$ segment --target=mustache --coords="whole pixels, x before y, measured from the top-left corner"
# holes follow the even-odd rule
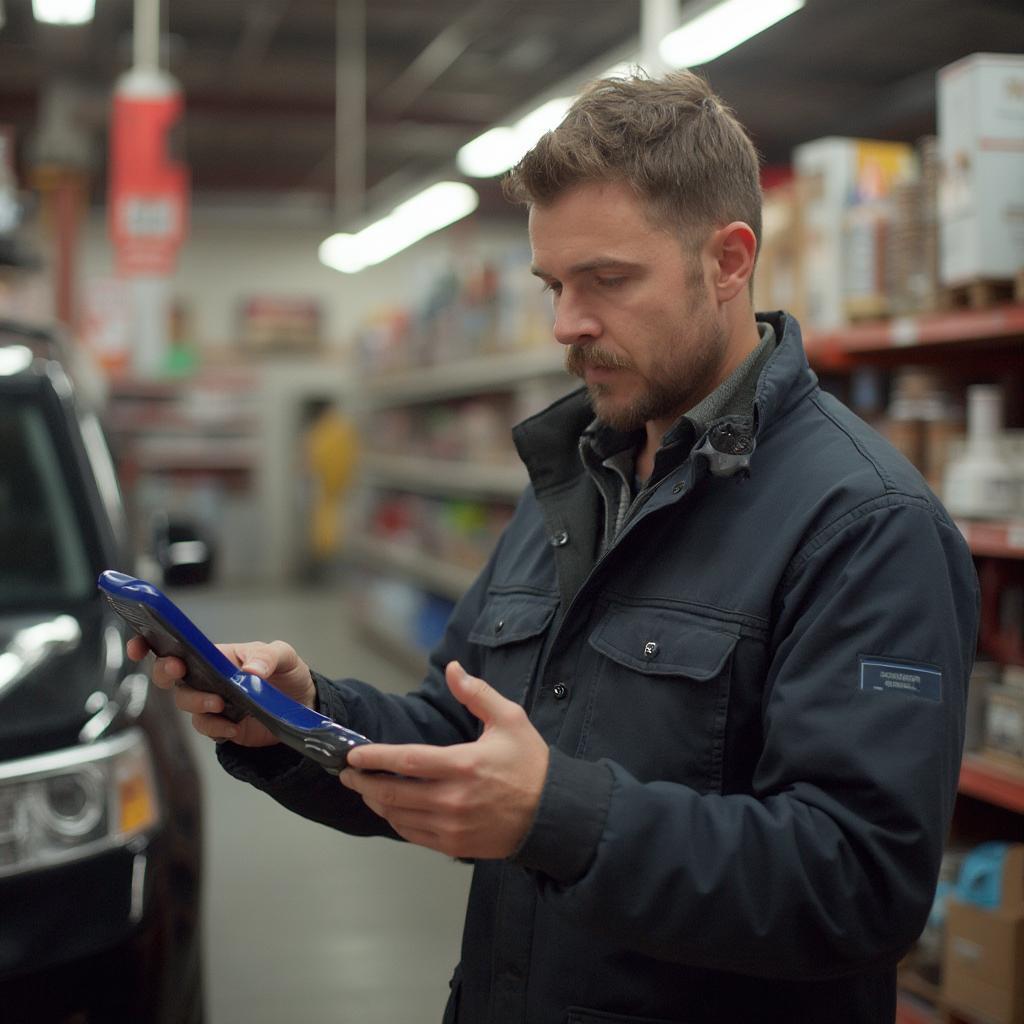
[[[633,369],[632,363],[623,358],[589,346],[577,345],[570,345],[566,353],[565,364],[568,372],[578,377],[583,377],[587,368],[606,369],[619,369],[628,370]]]

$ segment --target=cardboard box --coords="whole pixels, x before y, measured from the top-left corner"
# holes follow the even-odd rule
[[[1012,279],[1024,266],[1024,56],[1009,54],[974,54],[938,71],[937,113],[941,170],[939,187],[941,278],[945,285],[957,285],[979,279]]]
[[[825,329],[838,328],[847,322],[847,302],[860,302],[865,294],[877,298],[877,282],[885,278],[885,268],[878,262],[884,253],[885,216],[878,214],[895,184],[913,179],[915,168],[914,149],[907,144],[828,136],[799,146],[793,152],[802,205],[804,231],[803,250],[804,281],[809,326]],[[853,211],[867,203],[871,207],[864,215]]]
[[[947,906],[942,993],[943,1002],[950,1008],[991,1024],[1024,1024],[1024,844],[1015,844],[1008,850],[1004,863],[1000,906],[992,911],[951,898]]]
[[[761,247],[754,279],[754,301],[756,309],[765,311],[781,309],[787,311],[802,323],[806,322],[803,261],[802,203],[796,183],[790,182],[765,191],[763,203]]]
[[[985,749],[987,753],[999,755],[1008,759],[1018,767],[1024,768],[1024,695],[1014,688],[1003,686],[994,686],[989,689],[988,694],[985,721]]]

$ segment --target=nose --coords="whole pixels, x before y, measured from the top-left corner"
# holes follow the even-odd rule
[[[598,338],[601,333],[601,324],[597,317],[586,309],[584,303],[570,293],[568,289],[564,289],[561,295],[556,297],[554,307],[555,317],[553,329],[554,336],[558,342],[564,345],[580,344]]]

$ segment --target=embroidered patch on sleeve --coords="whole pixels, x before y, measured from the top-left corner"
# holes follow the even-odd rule
[[[884,660],[879,658],[860,656],[860,688],[866,691],[895,693],[921,697],[938,702],[942,700],[942,675],[940,670],[933,666],[925,666]]]

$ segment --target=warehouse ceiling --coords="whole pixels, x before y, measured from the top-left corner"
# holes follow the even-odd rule
[[[366,0],[366,183],[371,204],[417,179],[451,168],[456,149],[568,77],[638,42],[641,0]],[[934,130],[935,70],[972,51],[1024,52],[1024,3],[1014,0],[809,0],[803,10],[705,67],[714,87],[737,110],[769,163],[785,163],[794,144],[832,132],[911,140]],[[167,65],[186,96],[185,149],[197,202],[306,201],[329,207],[335,195],[336,0],[163,0]],[[23,173],[69,124],[74,124],[68,158],[90,166],[95,200],[103,196],[106,120],[112,83],[131,63],[132,0],[97,0],[95,21],[79,29],[45,26],[32,19],[31,0],[0,0],[7,18],[0,32],[0,125],[14,125]],[[498,208],[497,189],[485,190],[485,204]],[[49,123],[49,142],[40,141],[40,124]]]

